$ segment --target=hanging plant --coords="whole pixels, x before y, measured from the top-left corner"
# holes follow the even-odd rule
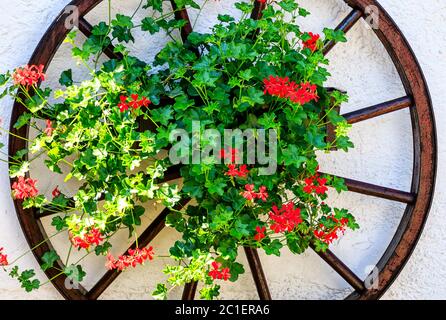
[[[72,80],[72,69],[61,72],[60,83],[65,89],[55,91],[38,85],[45,80],[44,66],[26,66],[0,76],[0,84],[6,87],[3,96],[9,94],[19,101],[27,110],[13,126],[18,129],[27,124],[38,131],[36,138],[28,142],[28,149],[19,151],[10,161],[10,176],[16,180],[12,185],[12,196],[22,201],[22,207],[64,213],[53,218],[52,223],[58,233],[66,232],[72,248],[102,257],[107,269],[121,271],[135,267],[157,257],[157,250],[151,246],[138,247],[118,257],[113,253],[112,238],[122,228],[128,229],[130,238],[139,238],[136,229],[145,213],[144,203],[155,200],[170,209],[165,223],[183,236],[170,247],[169,256],[175,261],[163,270],[168,278],[165,284],[158,284],[153,296],[164,300],[171,288],[196,281],[202,281],[201,297],[209,300],[218,296],[221,281],[236,281],[245,268],[237,260],[239,247],[262,249],[266,254],[279,256],[283,246],[298,255],[311,246],[322,252],[347,229],[359,228],[354,218],[346,209],[331,207],[326,201],[329,186],[340,192],[347,189],[342,179],[319,173],[316,151],[329,152],[335,148],[346,151],[353,146],[347,134],[350,126],[337,110],[348,98],[345,93],[323,87],[329,75],[325,67],[328,63],[321,50],[325,41],[346,41],[343,32],[325,29],[323,37],[299,28],[298,21],[310,13],[292,0],[268,2],[259,21],[248,18],[256,1],[235,3],[242,16],[237,20],[229,15],[219,15],[217,24],[207,33],[191,32],[184,42],[176,39],[175,31],[184,27],[188,21],[169,19],[183,7],[203,8],[191,0],[175,1],[178,7],[172,12],[164,12],[161,1],[148,0],[143,7],[152,9],[153,15],[145,17],[139,25],[131,17],[119,14],[108,22],[101,22],[93,28],[91,36],[80,46],[76,46],[74,31],[65,40],[73,46],[73,57],[90,70],[89,77],[80,83]],[[29,176],[29,164],[42,154],[46,155],[45,164],[50,171],[64,175],[66,183],[73,178],[83,184],[71,198],[54,186],[51,198],[41,194],[36,180]],[[157,55],[150,65],[131,55],[125,44],[135,41],[133,33],[138,28],[151,34],[164,33],[173,38]],[[28,291],[41,287],[33,270],[20,271],[15,261],[11,263],[1,247],[0,265]],[[85,273],[77,260],[60,271],[74,281],[82,281]],[[116,51],[122,58],[99,63],[100,54],[113,42]],[[163,183],[164,176],[173,170],[181,170],[182,186]],[[44,255],[42,269],[54,268],[59,256],[51,250]],[[327,136],[327,126],[334,128],[334,137]],[[195,199],[186,208],[186,199]],[[38,118],[44,121],[45,127],[39,126]]]

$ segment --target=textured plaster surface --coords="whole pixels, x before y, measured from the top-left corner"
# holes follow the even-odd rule
[[[439,151],[439,171],[434,204],[419,244],[405,269],[385,295],[384,299],[446,299],[446,217],[443,210],[446,204],[445,164],[446,150],[446,112],[444,107],[446,75],[446,3],[442,0],[415,1],[381,0],[381,4],[390,14],[405,34],[419,60],[429,85],[437,120]],[[319,156],[324,171],[403,190],[410,189],[412,157],[410,118],[406,110],[355,125],[351,133],[356,149],[346,154],[342,152]],[[349,33],[347,45],[339,45],[329,54],[331,78],[328,85],[347,90],[351,98],[341,111],[346,112],[402,96],[404,93],[395,69],[381,44],[361,20]],[[349,232],[333,247],[333,251],[363,279],[383,253],[397,226],[404,207],[398,203],[351,193],[341,195],[333,194],[330,202],[351,209],[357,217],[362,229],[356,232]],[[347,295],[350,289],[347,283],[311,252],[296,257],[285,250],[280,258],[261,255],[273,298],[292,299],[338,299]],[[69,1],[63,0],[41,0],[37,2],[28,0],[0,0],[0,72],[26,63],[47,27]],[[166,260],[161,259],[124,274],[103,294],[102,299],[148,299],[156,283],[163,280],[161,269]],[[29,249],[18,223],[9,192],[9,183],[6,164],[0,163],[0,247],[6,247],[11,258]],[[348,12],[348,7],[339,0],[302,0],[298,2],[311,11],[313,15],[301,21],[302,29],[320,33],[324,26],[334,27]],[[26,294],[4,273],[0,271],[0,299],[61,299],[60,295],[50,285],[33,294]],[[132,53],[149,62],[167,40],[167,36],[154,36],[137,34],[137,45],[131,46]],[[256,292],[251,276],[248,271],[237,284],[223,284],[222,298],[256,299]],[[195,25],[198,31],[206,31],[215,21],[217,14],[232,11],[233,1],[215,1],[211,0]],[[70,49],[64,44],[56,56],[48,72],[49,83],[57,84],[58,72],[71,67],[76,69],[76,63],[70,59]],[[39,179],[39,189],[49,192],[58,183],[63,191],[69,193],[75,190],[75,185],[62,186],[61,181],[49,179],[39,163],[32,167],[32,176]],[[92,257],[83,263],[89,274],[84,284],[89,289],[103,272],[103,260]],[[166,229],[152,243],[160,254],[165,253],[178,236],[174,231]],[[131,13],[140,1],[134,0],[113,0],[113,12]],[[9,123],[12,101],[4,98],[0,103],[0,114],[4,126]],[[106,6],[100,5],[86,18],[94,24],[106,18]],[[28,255],[19,262],[22,268],[39,268],[32,256]],[[65,234],[54,239],[55,246],[61,253],[67,250]],[[125,247],[126,233],[118,235],[116,252],[122,251]],[[143,224],[148,225],[160,209],[148,204],[151,209]],[[86,70],[79,69],[74,76],[80,79]],[[172,291],[172,298],[180,298],[180,290]],[[45,224],[50,234],[50,220],[44,220]],[[39,271],[38,277],[45,282],[45,276]],[[240,261],[247,261],[240,251]],[[196,12],[191,12],[191,19],[195,20]],[[0,139],[6,141],[4,134]],[[143,13],[136,18],[143,18]]]

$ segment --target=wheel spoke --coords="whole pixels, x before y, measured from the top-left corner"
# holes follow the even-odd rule
[[[79,29],[86,37],[90,37],[92,35],[92,31],[93,27],[83,16],[79,20]],[[121,60],[123,57],[121,53],[115,53],[114,51],[115,47],[111,44],[108,45],[108,46],[103,49],[104,54],[111,59]]]
[[[38,219],[49,216],[65,212],[61,209],[61,208],[54,205],[48,205],[43,207],[41,212],[36,210],[35,209],[34,216],[37,220]],[[65,209],[73,209],[75,205],[75,201],[71,198],[70,197],[67,204],[67,208],[62,208]],[[56,211],[59,210],[61,211]]]
[[[43,211],[35,211],[34,213],[34,217],[37,219],[42,219],[42,218],[63,213],[63,211],[58,211],[60,212],[49,210],[49,208],[47,209],[44,208]]]
[[[194,300],[198,284],[198,282],[196,281],[192,281],[194,282],[187,283],[184,288],[184,290],[182,296],[182,300]]]
[[[170,210],[169,208],[165,208],[149,226],[138,238],[138,246],[142,248],[147,246],[162,230],[165,226],[165,217],[169,214]],[[111,284],[122,272],[115,270],[108,270],[103,276],[89,292],[88,297],[89,299],[94,300],[98,298]],[[179,202],[175,207],[175,209],[180,210],[185,206],[186,206],[190,199],[184,199]],[[128,249],[134,249],[137,247],[137,243],[135,241]]]
[[[348,283],[359,293],[366,291],[366,289],[363,281],[352,271],[335,255],[328,248],[325,252],[321,252],[316,251],[312,245],[312,249],[329,265]]]
[[[345,184],[348,188],[348,191],[377,197],[395,201],[409,204],[414,202],[416,198],[415,194],[403,191],[376,185],[360,181],[341,177],[337,177],[345,180]],[[319,173],[323,175],[325,173]]]
[[[176,2],[173,0],[171,0],[171,5],[173,10],[175,11],[174,14],[176,20],[185,20],[186,24],[181,28],[181,37],[183,41],[183,42],[187,40],[188,35],[192,32],[192,25],[186,9],[184,8],[180,10],[176,10],[178,9]]]
[[[47,252],[55,250],[49,238],[41,221],[35,219],[32,214],[32,209],[18,208],[22,214],[22,219],[20,222],[23,229],[28,231],[28,235],[27,240],[30,248],[34,248],[32,252],[37,261],[38,265],[42,265],[44,262],[42,258]],[[86,296],[87,290],[82,285],[78,284],[75,285],[68,280],[66,275],[64,273],[60,274],[60,270],[65,270],[65,265],[59,258],[55,263],[53,268],[45,269],[45,273],[48,279],[52,279],[51,282],[62,295],[65,299],[78,300],[86,300]],[[71,284],[74,286],[69,290],[67,290]]]
[[[260,300],[271,300],[271,296],[267,282],[259,256],[257,250],[253,248],[245,247],[244,249],[251,271],[254,280],[259,296]]]
[[[341,30],[346,33],[351,29],[362,16],[362,11],[361,11],[357,9],[353,9],[348,15],[336,28],[335,30]],[[323,53],[325,55],[327,55],[333,48],[336,44],[336,42],[334,41],[329,41],[324,44]]]
[[[266,2],[255,1],[254,7],[251,13],[251,19],[257,20],[261,19],[262,15],[262,11],[264,10],[266,6]]]
[[[407,96],[403,97],[372,106],[344,114],[343,117],[351,124],[366,120],[389,113],[406,108],[410,107],[414,104],[411,98]]]

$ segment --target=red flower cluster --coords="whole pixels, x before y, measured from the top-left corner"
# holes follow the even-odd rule
[[[215,261],[211,264],[212,267],[211,271],[209,271],[208,275],[212,277],[215,281],[215,279],[220,279],[225,281],[229,280],[229,279],[231,276],[229,268],[222,268],[220,271],[222,264]]]
[[[91,227],[88,231],[88,232],[81,236],[76,236],[71,238],[71,241],[74,247],[79,248],[87,249],[87,250],[93,245],[97,246],[98,245],[104,240],[103,236],[101,232],[98,228],[94,227]]]
[[[277,77],[270,75],[269,78],[265,78],[263,81],[265,86],[264,93],[281,98],[288,98],[293,102],[298,104],[303,105],[311,101],[318,101],[319,98],[317,94],[317,86],[309,83],[296,84],[296,83],[292,81],[290,82],[289,78],[287,77],[282,78],[277,76]]]
[[[298,225],[303,221],[300,214],[300,208],[295,208],[293,202],[289,202],[288,204],[284,204],[279,210],[277,206],[272,206],[272,212],[269,212],[269,218],[275,222],[269,228],[276,233],[280,233],[286,231],[290,232]]]
[[[304,192],[310,194],[314,192],[319,195],[323,195],[324,194],[328,191],[328,187],[326,185],[327,179],[325,178],[320,178],[318,173],[315,173],[317,174],[313,176],[305,179],[305,185],[303,189]]]
[[[254,184],[246,184],[245,187],[245,191],[244,191],[240,193],[243,197],[249,201],[256,199],[260,199],[265,202],[266,201],[268,197],[267,189],[264,185],[259,188],[259,192],[255,192],[254,188]]]
[[[226,161],[226,163],[236,163],[240,159],[237,153],[238,153],[238,150],[235,148],[228,148],[228,150],[222,149],[221,148],[219,158]]]
[[[258,226],[256,228],[256,232],[257,232],[255,236],[254,235],[254,239],[257,241],[261,241],[264,237],[265,239],[265,235],[266,227],[262,227]]]
[[[142,97],[140,100],[138,95],[137,94],[133,94],[130,96],[131,101],[128,101],[129,97],[123,96],[125,95],[120,96],[120,102],[118,105],[120,112],[124,112],[131,108],[135,110],[143,106],[148,107],[151,103],[151,101],[145,97]]]
[[[45,79],[45,75],[43,72],[44,66],[42,65],[38,66],[34,65],[28,66],[30,65],[27,65],[22,68],[17,68],[13,74],[12,77],[15,85],[30,86],[37,84],[40,81],[44,81]]]
[[[344,234],[346,228],[349,221],[347,218],[336,219],[334,216],[330,216],[329,219],[333,220],[337,225],[331,229],[327,229],[323,224],[320,224],[318,230],[314,230],[314,235],[320,240],[328,244],[331,244],[334,240],[338,239],[340,234]]]
[[[56,188],[52,191],[52,195],[54,199],[55,198],[61,195],[61,191],[57,188],[59,187],[57,185]]]
[[[116,270],[123,271],[130,267],[134,268],[138,265],[142,264],[147,260],[153,260],[154,252],[152,246],[141,249],[138,248],[134,249],[129,249],[127,255],[120,255],[116,260],[110,252],[109,252],[107,256],[106,268],[109,270]]]
[[[46,127],[44,131],[44,133],[48,136],[52,136],[52,134],[55,129],[53,128],[52,127],[52,121],[48,120],[46,120]]]
[[[38,191],[35,185],[37,181],[33,179],[29,178],[19,177],[17,181],[13,183],[12,187],[13,191],[13,195],[15,199],[19,199],[23,200],[28,198],[32,198],[38,195]]]
[[[227,172],[224,174],[233,177],[239,177],[244,178],[248,175],[249,171],[246,164],[244,164],[239,167],[238,167],[234,164],[229,164],[228,167],[228,172]]]
[[[7,259],[7,255],[5,254],[3,254],[3,247],[1,247],[0,250],[0,266],[8,266],[9,264]]]
[[[311,38],[308,40],[303,42],[303,44],[304,48],[308,48],[313,52],[317,50],[317,43],[320,38],[320,35],[318,34],[314,34],[311,32],[308,33],[308,34]]]

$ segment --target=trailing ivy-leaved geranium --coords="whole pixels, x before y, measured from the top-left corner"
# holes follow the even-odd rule
[[[168,254],[173,262],[165,266],[166,282],[158,284],[153,294],[154,298],[165,299],[172,288],[196,281],[202,282],[201,298],[212,299],[219,295],[221,281],[235,282],[246,269],[239,261],[239,248],[246,247],[262,250],[268,255],[279,255],[284,247],[298,255],[311,247],[323,252],[348,229],[358,228],[355,218],[345,209],[332,207],[326,202],[330,186],[338,192],[346,190],[343,179],[320,173],[316,151],[348,150],[354,146],[348,136],[349,124],[338,112],[340,105],[348,99],[345,93],[323,87],[329,75],[325,67],[329,63],[322,50],[325,41],[346,41],[342,32],[326,28],[323,36],[299,28],[299,21],[309,13],[294,0],[266,1],[262,16],[257,21],[249,17],[256,1],[234,3],[241,17],[222,14],[208,33],[191,32],[183,42],[176,31],[187,25],[187,21],[173,19],[175,12],[163,10],[162,1],[147,0],[142,7],[150,13],[138,24],[132,17],[120,14],[94,26],[90,37],[78,47],[73,30],[65,40],[73,46],[73,57],[90,70],[88,77],[79,82],[72,80],[73,70],[64,70],[59,80],[64,89],[54,90],[41,84],[45,79],[45,66],[23,66],[0,76],[0,85],[4,88],[2,96],[11,95],[27,109],[13,126],[16,130],[28,125],[39,133],[28,142],[27,149],[19,150],[9,161],[13,196],[24,208],[57,213],[51,220],[57,232],[67,234],[71,249],[99,256],[108,270],[123,271]],[[166,253],[159,252],[149,243],[139,241],[136,227],[140,225],[149,201],[159,202],[167,208],[165,224],[182,235]],[[65,194],[55,184],[49,197],[39,191],[39,183],[29,171],[30,163],[41,155],[45,156],[45,166],[52,172],[81,182],[81,187],[71,196]],[[171,39],[150,64],[131,55],[126,44],[136,41],[133,34],[137,28],[150,34],[166,33]],[[43,255],[42,270],[57,269],[59,274],[79,283],[86,276],[79,261],[71,261],[69,253],[63,270],[55,263],[61,258],[54,250]],[[28,291],[42,287],[33,270],[21,271],[15,260],[10,262],[5,249],[0,248],[0,265]],[[113,236],[124,227],[136,245],[123,254],[113,251]],[[100,64],[100,55],[112,42],[118,58]],[[186,8],[201,9],[194,1],[176,0],[176,11]],[[173,178],[183,178],[181,183],[173,184]]]

